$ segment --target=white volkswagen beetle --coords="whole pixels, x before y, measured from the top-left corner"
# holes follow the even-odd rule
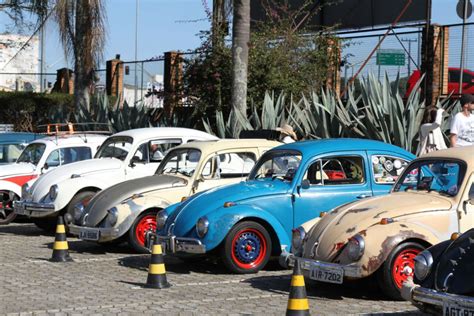
[[[31,187],[27,184],[22,187],[22,199],[15,203],[15,212],[32,218],[37,226],[46,230],[53,230],[58,215],[66,213],[73,214],[74,206],[79,203],[91,199],[97,192],[120,182],[154,174],[165,153],[171,148],[184,143],[199,140],[212,140],[218,137],[194,129],[157,127],[130,130],[111,135],[100,147],[94,159],[87,161],[79,162],[60,167],[46,174],[35,182]]]
[[[91,159],[95,154],[98,148],[107,137],[103,135],[93,134],[88,134],[79,131],[77,132],[67,132],[35,140],[28,144],[14,163],[0,165],[0,224],[7,224],[14,220],[16,216],[13,209],[13,203],[19,199],[22,195],[22,186],[29,182],[30,186],[40,175],[51,171],[60,166],[87,159]],[[44,135],[39,135],[39,137],[44,137]]]

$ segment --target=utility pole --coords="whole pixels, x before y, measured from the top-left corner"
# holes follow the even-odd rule
[[[411,44],[418,41],[417,39],[401,39],[402,42],[408,42],[408,51],[409,57],[407,63],[408,78],[411,74]]]
[[[44,92],[46,87],[45,86],[43,82],[44,80],[44,70],[45,60],[44,62],[45,54],[45,30],[44,32],[45,24],[45,18],[44,15],[42,18],[42,22],[40,34],[40,60],[41,58],[40,67],[40,92]]]
[[[470,0],[463,0],[465,1],[460,0],[458,4],[458,6],[463,4],[462,13],[463,24],[462,31],[461,54],[460,67],[460,73],[459,92],[460,96],[462,94],[463,86],[463,75],[465,63],[465,53],[466,31],[466,26],[467,20],[470,15],[472,12],[472,6],[470,2]]]
[[[138,35],[139,15],[139,0],[136,0],[136,9],[135,38],[135,66],[134,95],[134,106],[136,106],[137,98],[137,94],[138,76],[137,71],[138,73],[138,61],[137,63],[138,57]]]

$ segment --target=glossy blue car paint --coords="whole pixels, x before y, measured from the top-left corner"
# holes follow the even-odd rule
[[[296,152],[301,154],[301,162],[292,181],[282,181],[270,178],[248,180],[240,183],[211,189],[190,198],[184,202],[173,205],[167,208],[168,217],[164,229],[157,234],[199,239],[205,247],[206,252],[216,249],[223,241],[231,228],[238,222],[245,220],[258,222],[267,228],[271,236],[276,237],[272,241],[274,245],[273,249],[289,248],[292,229],[313,218],[319,216],[320,212],[328,211],[340,205],[359,198],[388,193],[392,185],[375,183],[371,160],[374,155],[382,155],[399,158],[410,162],[415,156],[398,147],[375,141],[355,139],[331,139],[300,142],[282,145],[269,151],[262,156],[261,160],[275,152]],[[364,183],[321,186],[314,185],[309,188],[302,188],[302,180],[309,166],[318,159],[332,157],[341,155],[363,159],[363,164],[365,179]],[[209,223],[208,231],[202,239],[198,237],[195,229],[197,221],[205,215]],[[224,202],[234,202],[232,206],[224,206]]]

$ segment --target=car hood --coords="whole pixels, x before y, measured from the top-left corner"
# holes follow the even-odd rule
[[[34,165],[30,163],[13,163],[9,164],[6,164],[0,165],[0,179],[7,178],[14,176],[28,175],[33,173],[35,170],[35,165]]]
[[[98,159],[93,159],[75,162],[55,168],[43,175],[37,180],[32,188],[32,194],[35,194],[37,189],[48,191],[51,185],[58,184],[66,179],[70,179],[72,175],[83,177],[93,173],[104,172],[117,169],[121,169],[123,165],[123,162],[117,159],[111,158],[102,158]]]
[[[330,260],[336,255],[335,246],[338,243],[346,243],[348,239],[359,232],[363,231],[370,227],[379,223],[382,218],[392,218],[396,220],[408,215],[432,211],[450,209],[452,205],[451,201],[447,198],[438,195],[407,192],[398,192],[383,196],[375,197],[354,202],[347,204],[335,209],[324,216],[308,233],[308,239],[304,249],[304,256],[310,257],[313,245],[318,242],[314,259]]]
[[[202,193],[197,197],[193,198],[188,202],[183,203],[175,212],[171,214],[167,224],[174,223],[174,234],[177,236],[185,236],[195,225],[199,218],[211,212],[217,211],[223,206],[225,202],[234,202],[238,204],[242,204],[249,203],[262,196],[267,197],[271,195],[281,194],[287,192],[292,186],[279,180],[272,181],[270,180],[251,180],[211,189]]]
[[[119,183],[104,190],[95,195],[90,201],[85,210],[84,214],[88,214],[85,225],[88,226],[96,226],[104,219],[107,214],[107,210],[130,198],[134,194],[141,194],[161,189],[179,186],[187,186],[187,180],[176,176],[162,175],[154,175],[151,176],[135,179]]]
[[[471,272],[474,271],[474,229],[471,229],[463,234],[457,239],[450,244],[441,256],[438,264],[434,267],[435,271],[435,285],[437,290],[444,291],[449,293],[466,295],[467,294],[474,294],[474,274]]]

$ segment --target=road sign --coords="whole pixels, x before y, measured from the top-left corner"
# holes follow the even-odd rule
[[[456,11],[458,15],[461,19],[464,19],[465,1],[468,1],[467,5],[468,5],[466,13],[466,19],[470,17],[472,13],[472,2],[471,4],[470,0],[459,0],[459,1],[456,7]]]
[[[378,49],[376,57],[376,61],[377,65],[392,66],[404,66],[406,62],[405,58],[406,59],[404,50],[392,49]]]

